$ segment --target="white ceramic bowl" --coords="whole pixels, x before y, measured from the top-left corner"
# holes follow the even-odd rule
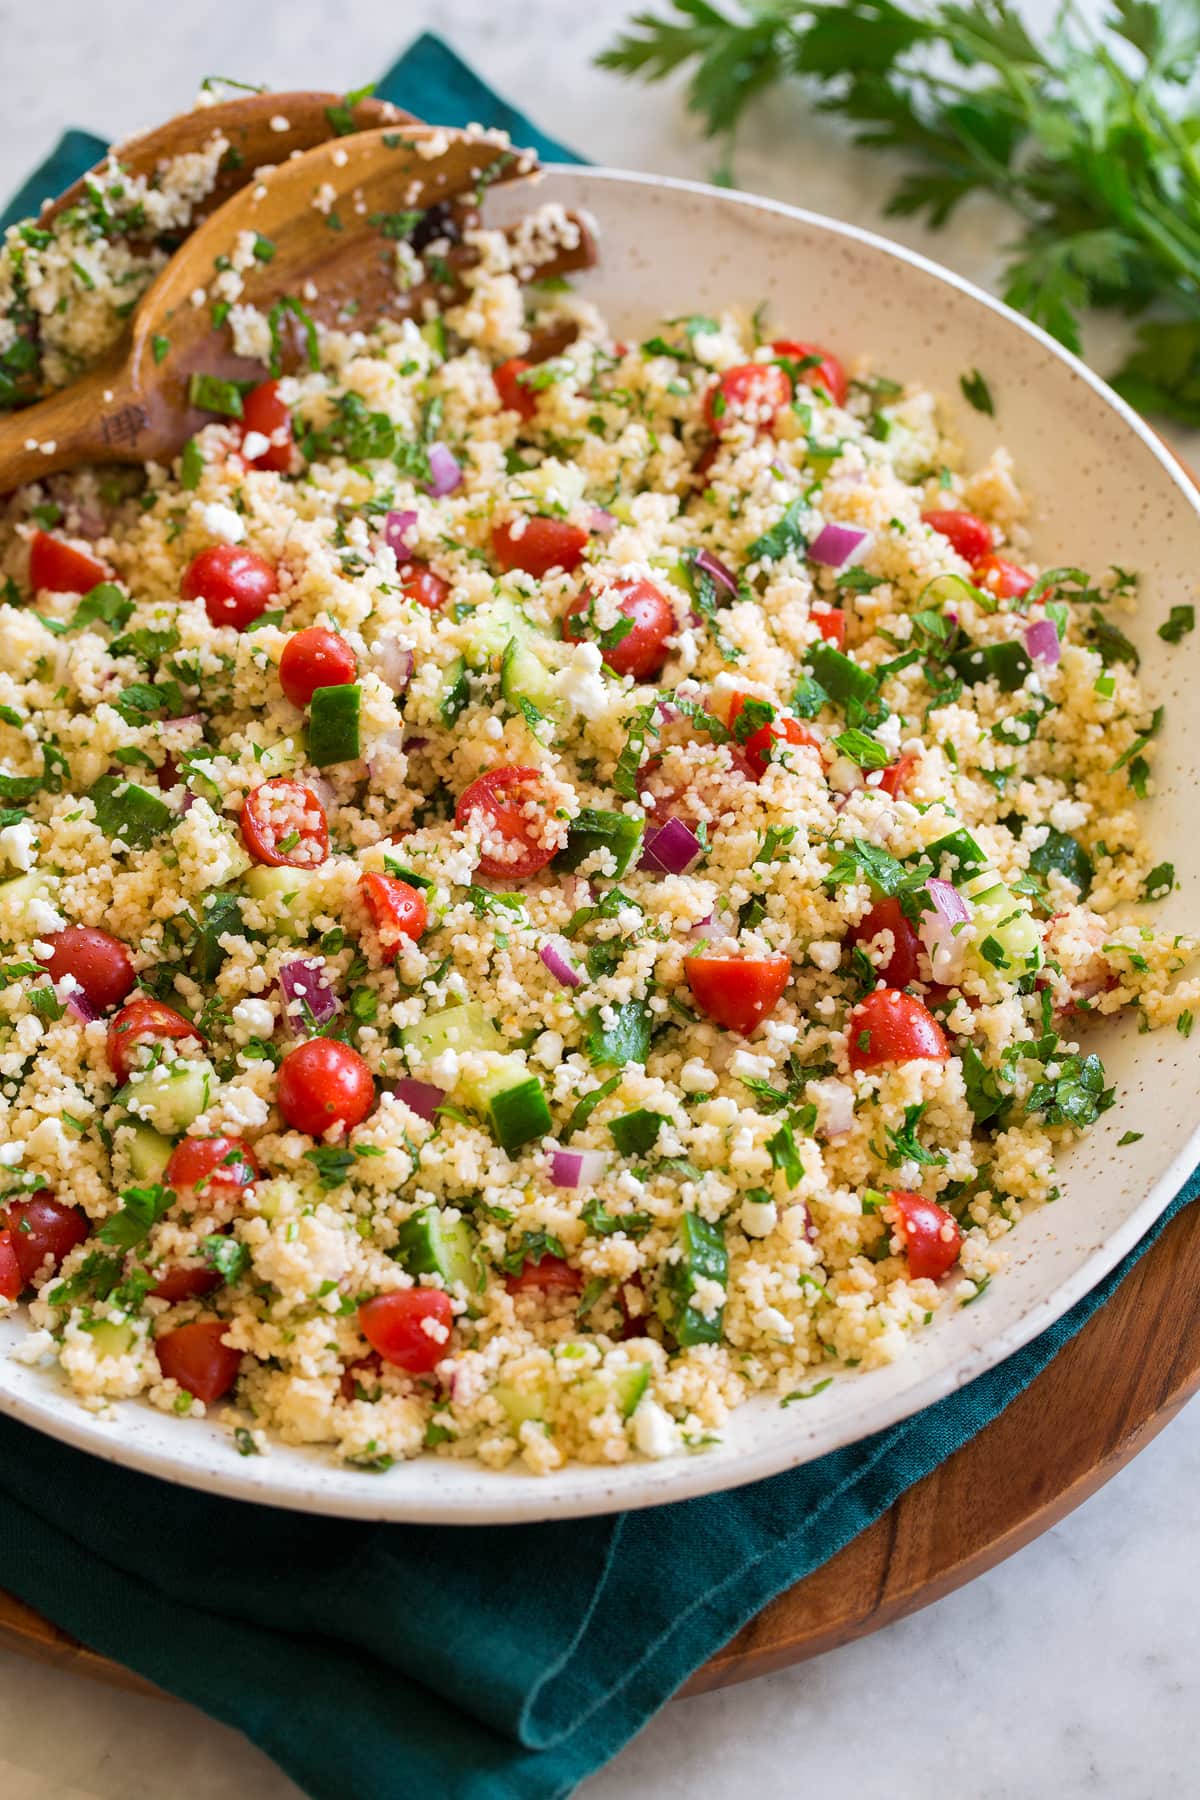
[[[765,301],[778,332],[824,343],[846,357],[869,351],[878,369],[922,384],[956,403],[970,458],[982,459],[998,441],[1008,445],[1036,510],[1034,547],[1043,566],[1080,565],[1098,573],[1114,563],[1143,573],[1141,616],[1125,626],[1142,651],[1146,692],[1167,707],[1147,828],[1160,858],[1173,860],[1183,888],[1156,913],[1182,929],[1200,880],[1196,795],[1200,785],[1200,731],[1188,727],[1200,688],[1200,637],[1167,647],[1155,633],[1171,602],[1193,601],[1200,562],[1200,505],[1196,493],[1138,418],[1083,365],[1034,327],[961,279],[870,234],[782,205],[693,184],[599,170],[558,168],[547,173],[542,195],[594,213],[601,230],[601,264],[581,285],[631,337],[661,317]],[[134,1402],[103,1421],[82,1408],[52,1372],[25,1368],[5,1354],[27,1329],[22,1319],[0,1323],[0,1410],[80,1448],[150,1473],[233,1496],[317,1512],[396,1520],[480,1523],[595,1513],[672,1501],[756,1480],[855,1441],[923,1408],[992,1367],[1060,1317],[1134,1246],[1200,1160],[1200,1129],[1196,1125],[1200,1032],[1187,1042],[1171,1031],[1140,1036],[1129,1022],[1097,1029],[1097,1040],[1120,1101],[1062,1161],[1062,1198],[1025,1218],[1007,1241],[1012,1262],[976,1306],[950,1309],[892,1367],[840,1378],[810,1402],[783,1411],[773,1397],[753,1400],[738,1412],[720,1449],[659,1462],[634,1461],[617,1468],[573,1467],[547,1478],[427,1457],[377,1476],[339,1465],[326,1453],[275,1446],[268,1456],[241,1458],[219,1422],[182,1422]],[[959,402],[958,376],[978,367],[997,400],[994,422]],[[512,191],[494,199],[511,213],[526,202]],[[1145,1135],[1118,1152],[1117,1140],[1131,1128]]]

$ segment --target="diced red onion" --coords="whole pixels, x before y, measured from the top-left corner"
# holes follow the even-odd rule
[[[819,1135],[829,1139],[842,1136],[851,1131],[854,1121],[854,1093],[845,1083],[835,1078],[829,1078],[806,1083],[805,1099],[817,1106],[816,1129]]]
[[[397,643],[394,639],[385,638],[376,644],[376,656],[378,671],[382,679],[396,695],[405,689],[412,677],[415,659],[413,650]]]
[[[426,747],[430,741],[428,737],[424,736],[411,736],[404,739],[404,747],[407,752],[416,752]]]
[[[673,723],[678,721],[682,716],[679,708],[670,702],[660,700],[657,704],[655,718],[661,723]]]
[[[106,520],[103,514],[96,510],[85,506],[79,510],[75,523],[75,532],[90,541],[94,541],[106,533]]]
[[[581,1150],[577,1151],[555,1148],[551,1154],[550,1170],[552,1183],[557,1186],[572,1189],[593,1183],[602,1177],[608,1160],[604,1152],[596,1150]]]
[[[304,784],[319,800],[327,813],[337,805],[337,793],[332,784],[325,776],[318,774],[306,774]]]
[[[324,962],[318,958],[298,958],[281,965],[279,979],[285,1000],[283,1015],[285,1024],[293,1035],[309,1036],[312,1028],[324,1026],[340,1012],[340,1003],[328,982]]]
[[[589,519],[589,528],[594,535],[607,536],[614,530],[618,522],[614,515],[605,509],[598,506],[590,508]]]
[[[383,536],[385,544],[394,552],[398,562],[404,562],[411,555],[411,546],[418,524],[418,513],[413,510],[392,510],[386,514]]]
[[[932,877],[925,882],[925,889],[933,903],[933,910],[924,912],[918,926],[918,933],[930,957],[933,980],[942,984],[957,971],[961,960],[963,932],[962,928],[972,917],[968,902],[951,884],[938,878]]]
[[[555,937],[547,940],[540,948],[540,957],[546,968],[561,985],[575,988],[584,980],[578,969],[571,960],[565,940]]]
[[[670,818],[664,824],[647,827],[638,867],[652,873],[679,875],[686,873],[700,855],[702,847],[695,833],[679,819]]]
[[[434,497],[442,497],[456,490],[462,482],[462,472],[459,464],[447,446],[435,442],[428,451],[430,481],[423,484],[425,491]]]
[[[695,629],[700,627],[703,623],[703,615],[694,609],[690,609],[686,616],[686,624],[691,628]]]
[[[72,978],[60,980],[54,987],[56,997],[60,1005],[66,1008],[75,1018],[84,1023],[90,1023],[99,1016],[82,986]]]
[[[1052,666],[1058,663],[1062,652],[1057,629],[1053,620],[1049,618],[1041,618],[1027,625],[1024,632],[1025,649],[1032,658]]]
[[[698,939],[702,938],[709,941],[717,941],[737,934],[738,927],[725,916],[711,914],[691,928],[691,937]]]
[[[701,569],[732,596],[736,597],[738,590],[737,579],[725,564],[705,547],[697,552],[694,559],[695,566]]]
[[[446,1100],[446,1092],[436,1085],[410,1077],[405,1077],[393,1085],[391,1092],[418,1116],[427,1121],[432,1121],[438,1109]]]
[[[871,539],[871,532],[859,528],[827,523],[809,547],[807,553],[810,560],[833,568],[841,568],[857,553],[861,552]]]

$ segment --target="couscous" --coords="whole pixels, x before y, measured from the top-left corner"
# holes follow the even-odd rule
[[[1025,1209],[1054,1200],[1058,1152],[1112,1101],[1090,1017],[1138,1007],[1148,1025],[1191,1026],[1193,942],[1157,932],[1143,906],[1174,883],[1138,831],[1159,723],[1120,623],[1136,588],[1127,572],[1035,571],[1026,553],[1024,500],[1005,451],[966,471],[942,405],[855,346],[792,341],[804,320],[680,315],[631,343],[565,286],[521,289],[508,238],[480,228],[463,297],[425,320],[320,332],[313,366],[235,393],[171,466],[53,478],[8,497],[0,511],[0,1194],[0,1306],[29,1305],[28,1359],[50,1359],[89,1408],[134,1396],[193,1418],[216,1406],[248,1454],[281,1437],[374,1470],[424,1451],[540,1470],[702,1449],[747,1395],[807,1396],[833,1372],[890,1362],[940,1311],[980,1295]],[[87,263],[103,337],[125,264]],[[263,327],[224,282],[229,323],[252,349]],[[66,310],[53,353],[87,360],[90,338]],[[398,257],[398,269],[441,252],[437,238]]]

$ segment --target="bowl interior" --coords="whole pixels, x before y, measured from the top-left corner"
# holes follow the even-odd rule
[[[1200,560],[1200,511],[1194,491],[1136,420],[1087,370],[1034,329],[952,276],[871,236],[788,208],[704,187],[594,170],[556,169],[546,175],[542,195],[596,215],[602,262],[580,285],[629,336],[665,316],[765,303],[772,328],[826,344],[847,358],[867,352],[877,370],[926,385],[952,404],[972,462],[1006,443],[1032,503],[1035,550],[1041,563],[1137,569],[1142,577],[1140,613],[1122,624],[1142,651],[1146,691],[1167,709],[1147,827],[1159,858],[1173,861],[1182,887],[1155,915],[1183,930],[1200,868],[1200,832],[1189,828],[1200,778],[1200,733],[1188,731],[1187,697],[1197,691],[1200,639],[1167,646],[1155,634],[1171,603],[1192,599]],[[572,1467],[548,1479],[427,1457],[379,1477],[337,1465],[321,1453],[276,1446],[267,1457],[241,1458],[220,1424],[178,1421],[131,1402],[105,1420],[83,1410],[50,1373],[21,1366],[6,1354],[27,1330],[22,1320],[0,1323],[0,1409],[93,1452],[172,1479],[274,1504],[368,1517],[469,1523],[599,1512],[671,1500],[756,1479],[854,1441],[928,1404],[991,1366],[1056,1319],[1137,1241],[1200,1159],[1195,1102],[1200,1041],[1165,1032],[1140,1036],[1132,1022],[1098,1029],[1096,1043],[1119,1090],[1119,1103],[1061,1160],[1062,1198],[1026,1217],[1008,1241],[1011,1265],[978,1305],[948,1311],[902,1361],[882,1370],[839,1378],[810,1404],[782,1411],[774,1399],[753,1400],[738,1413],[721,1448],[684,1458],[610,1468]],[[994,420],[972,411],[959,397],[959,375],[978,368],[997,403]],[[520,210],[521,195],[496,192],[497,213]],[[1141,1141],[1118,1151],[1117,1140],[1131,1129]]]

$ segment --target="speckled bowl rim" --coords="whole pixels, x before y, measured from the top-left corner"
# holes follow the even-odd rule
[[[904,1358],[915,1378],[893,1391],[833,1414],[823,1403],[791,1409],[759,1445],[605,1468],[575,1464],[546,1477],[424,1457],[378,1476],[347,1468],[322,1452],[276,1448],[267,1457],[239,1457],[219,1419],[188,1424],[155,1412],[143,1402],[118,1402],[116,1422],[104,1421],[82,1408],[54,1373],[18,1365],[4,1353],[27,1329],[23,1320],[0,1322],[0,1411],[69,1445],[149,1475],[233,1498],[334,1516],[444,1524],[494,1524],[591,1515],[679,1501],[761,1480],[890,1427],[949,1395],[1000,1363],[1062,1317],[1121,1261],[1162,1213],[1200,1161],[1200,1119],[1183,1143],[1149,1181],[1142,1198],[1068,1276],[1009,1325],[924,1372],[919,1354]],[[1200,498],[1170,454],[1134,411],[1079,359],[1039,328],[964,278],[921,255],[868,230],[784,203],[684,180],[589,166],[549,165],[544,180],[554,197],[577,206],[577,190],[597,184],[619,204],[620,190],[652,191],[768,215],[861,247],[933,279],[965,307],[983,308],[1020,337],[1039,345],[1093,392],[1158,465],[1193,517],[1200,570]],[[147,1419],[162,1422],[165,1447],[122,1433],[122,1422]],[[1195,1048],[1178,1039],[1175,1056],[1195,1062]],[[873,1375],[850,1377],[860,1395]],[[1194,755],[1192,774],[1200,789],[1200,755]],[[762,1400],[752,1400],[735,1415],[735,1422]]]

